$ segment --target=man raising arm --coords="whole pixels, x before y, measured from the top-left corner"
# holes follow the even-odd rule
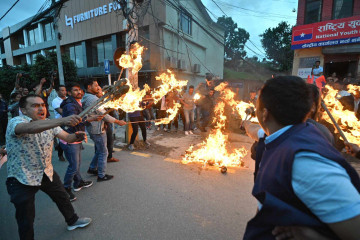
[[[70,231],[79,227],[85,227],[91,222],[91,218],[79,218],[75,212],[70,202],[69,197],[64,188],[58,175],[53,169],[51,161],[52,156],[53,140],[55,136],[68,142],[80,141],[84,140],[85,132],[77,132],[73,134],[69,134],[62,130],[59,126],[63,125],[74,126],[81,122],[81,117],[74,115],[59,119],[46,120],[46,109],[44,101],[39,97],[35,95],[28,95],[20,99],[19,106],[24,115],[13,118],[9,122],[6,137],[7,142],[6,146],[8,158],[7,168],[8,172],[8,177],[6,182],[7,188],[10,198],[16,209],[16,217],[20,239],[34,239],[34,231],[33,227],[35,216],[35,195],[39,189],[44,192],[56,203],[58,208],[64,217]]]

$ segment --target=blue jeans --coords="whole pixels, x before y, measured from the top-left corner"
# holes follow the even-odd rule
[[[187,131],[192,130],[193,126],[192,128],[194,121],[194,109],[184,109],[185,123],[185,131]]]
[[[80,176],[81,155],[81,151],[82,145],[81,143],[77,144],[64,144],[60,142],[60,147],[64,150],[65,156],[67,160],[69,163],[64,179],[64,187],[67,188],[71,187],[71,184],[74,179],[74,183],[73,185],[75,189],[79,184],[82,179],[81,174]]]
[[[95,154],[90,165],[90,169],[94,170],[97,169],[98,171],[98,177],[103,178],[105,175],[107,163],[108,150],[107,149],[107,138],[106,133],[98,134],[91,134],[90,132],[90,137],[93,141],[95,146]]]

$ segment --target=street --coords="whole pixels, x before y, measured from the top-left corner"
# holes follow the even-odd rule
[[[36,196],[35,239],[241,239],[247,222],[255,214],[256,202],[251,195],[251,191],[253,184],[253,170],[242,168],[230,168],[227,174],[222,174],[216,169],[204,169],[199,165],[194,164],[184,165],[178,160],[168,158],[143,151],[130,152],[125,150],[115,149],[114,157],[120,158],[120,162],[108,164],[107,173],[115,175],[112,181],[98,183],[95,176],[89,176],[86,172],[94,152],[94,148],[91,141],[85,145],[81,169],[82,177],[87,180],[94,180],[94,186],[75,193],[77,200],[72,204],[79,216],[91,217],[93,221],[87,228],[68,231],[64,220],[56,206],[47,195],[39,191]],[[7,174],[5,164],[0,171],[0,240],[7,240],[18,239],[17,226],[15,218],[15,209],[9,198],[5,184]],[[60,162],[54,152],[53,157],[54,168],[63,180],[67,162]]]

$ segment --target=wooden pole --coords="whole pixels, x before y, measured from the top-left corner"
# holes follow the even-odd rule
[[[336,122],[336,121],[332,115],[323,101],[322,99],[321,104],[322,106],[327,113],[330,118],[332,121],[334,125],[343,139],[344,141],[348,142],[347,138],[346,137],[343,132],[339,126]]]

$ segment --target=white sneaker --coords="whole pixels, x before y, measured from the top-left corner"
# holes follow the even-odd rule
[[[191,131],[188,132],[190,133],[188,134],[193,135],[193,132]]]
[[[189,132],[187,131],[185,131],[185,135],[189,135]]]
[[[158,127],[157,130],[158,132],[160,129],[160,127]]]
[[[167,128],[162,129],[166,132],[167,130]]]

